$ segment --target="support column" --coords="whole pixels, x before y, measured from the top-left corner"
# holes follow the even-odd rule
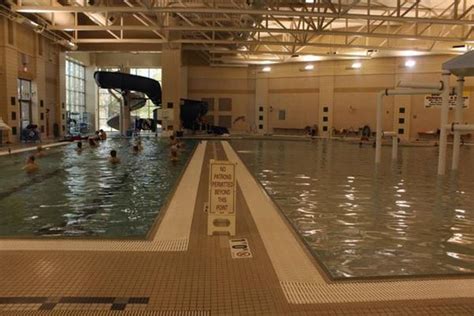
[[[442,101],[441,115],[440,122],[440,135],[439,146],[438,169],[438,175],[445,175],[446,160],[447,138],[447,131],[445,127],[448,123],[449,105],[449,84],[450,72],[443,72],[442,77],[443,84]]]
[[[382,91],[377,95],[376,116],[376,148],[375,163],[378,164],[381,162],[382,136],[383,126],[383,98],[386,92]]]
[[[173,114],[162,122],[163,131],[170,131],[179,130],[181,126],[180,115],[180,99],[186,95],[183,95],[184,89],[182,80],[186,79],[183,72],[181,55],[182,53],[180,45],[169,45],[163,48],[162,55],[162,109],[170,112]]]
[[[464,77],[459,77],[457,81],[458,84],[457,89],[457,96],[455,114],[455,122],[462,125],[464,100],[463,96],[464,84]],[[453,147],[452,166],[452,170],[457,170],[459,163],[459,157],[461,141],[461,131],[455,130],[454,132]]]

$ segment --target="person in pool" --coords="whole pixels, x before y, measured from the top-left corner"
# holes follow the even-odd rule
[[[26,163],[26,164],[22,169],[29,174],[33,173],[39,170],[39,166],[36,164],[34,155],[30,155],[27,160]]]
[[[35,155],[37,158],[44,157],[46,155],[41,145],[40,145],[38,146],[37,146],[36,150],[37,148],[37,150],[35,154]]]
[[[117,156],[117,151],[115,150],[111,150],[110,153],[109,161],[110,163],[116,165],[114,164],[118,164],[120,163],[120,159]]]
[[[100,140],[105,140],[107,139],[107,135],[105,131],[102,129],[100,129],[99,132],[99,136]]]
[[[89,137],[88,140],[89,146],[94,148],[97,147],[97,143],[95,139],[93,137]]]
[[[172,145],[171,145],[170,149],[171,157],[171,161],[175,162],[178,161],[178,145],[176,144]]]
[[[76,152],[79,154],[82,153],[82,148],[83,150],[82,143],[80,140],[77,144]]]
[[[137,146],[140,152],[141,151],[143,150],[143,146],[141,140],[142,139],[137,139],[135,143],[135,146]]]
[[[140,153],[140,149],[138,145],[134,145],[132,151],[133,149],[133,154],[137,155],[138,154]]]

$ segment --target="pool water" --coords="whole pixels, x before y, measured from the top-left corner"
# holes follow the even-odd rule
[[[137,155],[132,154],[133,139],[110,139],[101,143],[98,148],[92,149],[85,141],[81,155],[75,151],[75,143],[45,151],[47,155],[36,159],[41,169],[38,173],[29,175],[21,170],[29,153],[0,157],[0,236],[19,237],[88,237],[121,238],[132,237],[141,238],[146,236],[179,177],[195,145],[194,142],[188,142],[182,151],[178,162],[170,162],[169,141],[151,138],[142,140],[144,150]],[[117,150],[121,163],[117,165],[110,164],[107,159],[111,149]]]
[[[285,141],[251,141],[234,140],[232,145],[248,167],[261,183],[302,237],[313,254],[333,278],[375,277],[388,276],[469,274],[474,272],[474,174],[471,169],[474,164],[474,147],[466,146],[461,149],[460,171],[443,177],[436,176],[438,152],[436,147],[400,147],[398,163],[390,160],[390,147],[383,147],[383,163],[377,168],[374,162],[375,149],[341,142],[320,140],[311,142]]]

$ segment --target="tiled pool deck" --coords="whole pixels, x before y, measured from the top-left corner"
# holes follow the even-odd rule
[[[202,142],[198,147],[167,207],[147,240],[140,241],[48,240],[14,240],[0,239],[0,314],[13,315],[295,315],[474,315],[474,277],[356,281],[332,281],[328,279],[294,233],[288,224],[227,143],[215,142]],[[203,211],[208,192],[208,161],[212,159],[229,159],[237,162],[237,238],[247,238],[253,258],[232,259],[227,236],[207,236],[207,214]]]

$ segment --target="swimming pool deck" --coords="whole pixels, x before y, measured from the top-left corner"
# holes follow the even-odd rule
[[[381,279],[366,281],[332,281],[324,273],[262,188],[248,171],[228,143],[217,141],[204,141],[199,144],[170,201],[146,240],[16,240],[0,239],[0,314],[11,315],[276,315],[474,315],[474,277],[438,277],[418,279]],[[204,204],[207,200],[209,168],[209,159],[228,159],[237,162],[237,230],[235,238],[247,238],[253,258],[232,259],[228,236],[207,236],[207,215],[204,211]]]

